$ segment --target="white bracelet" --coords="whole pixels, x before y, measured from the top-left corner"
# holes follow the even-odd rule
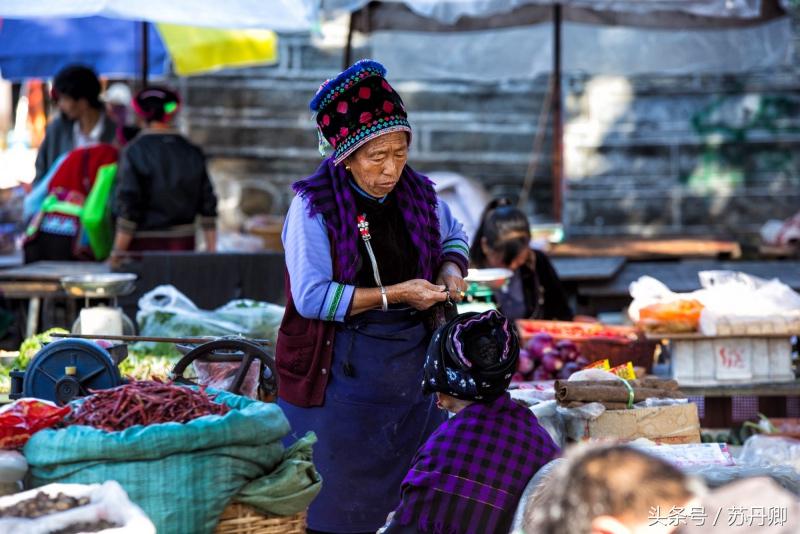
[[[387,292],[385,287],[384,286],[380,286],[381,295],[382,299],[382,311],[386,312],[387,310],[388,312],[388,305]]]

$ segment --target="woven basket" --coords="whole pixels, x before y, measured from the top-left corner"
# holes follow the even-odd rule
[[[306,512],[301,512],[292,516],[265,516],[249,506],[238,504],[230,504],[223,511],[214,534],[306,534]]]

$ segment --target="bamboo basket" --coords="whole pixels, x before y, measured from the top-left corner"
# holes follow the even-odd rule
[[[227,506],[222,513],[214,534],[306,534],[306,511],[290,516],[265,516],[249,506],[234,503]]]

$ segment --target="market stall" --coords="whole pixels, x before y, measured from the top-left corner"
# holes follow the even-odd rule
[[[121,334],[81,334],[59,329],[27,339],[11,365],[11,402],[0,409],[0,482],[7,497],[0,497],[0,531],[21,533],[46,532],[69,528],[76,532],[113,532],[305,533],[305,511],[322,484],[310,457],[315,438],[313,433],[286,441],[291,428],[280,408],[272,402],[278,387],[272,350],[282,307],[252,300],[235,300],[215,310],[202,310],[172,286],[162,286],[140,298],[138,336]]]
[[[639,277],[629,288],[631,326],[521,320],[517,324],[522,346],[519,368],[510,392],[517,401],[528,405],[560,445],[590,440],[630,442],[678,465],[684,471],[702,476],[712,488],[744,477],[767,476],[796,495],[800,493],[798,464],[800,419],[791,410],[800,393],[796,367],[796,337],[800,331],[800,296],[788,285],[776,279],[766,280],[734,271],[702,271],[690,291],[674,292],[653,278]],[[740,397],[754,398],[758,405],[744,416],[735,413]],[[794,286],[792,273],[786,281]]]

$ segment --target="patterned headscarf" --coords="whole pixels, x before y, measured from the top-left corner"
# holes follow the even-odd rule
[[[504,393],[516,368],[519,355],[519,343],[516,333],[507,319],[494,309],[479,314],[474,312],[461,314],[440,328],[435,332],[429,345],[424,366],[423,392],[427,393],[440,392],[464,400],[487,402],[495,399]]]
[[[323,83],[310,103],[311,110],[315,112],[321,152],[326,156],[333,150],[334,163],[338,164],[370,140],[390,132],[403,131],[411,135],[411,129],[402,100],[385,78],[386,70],[381,64],[375,61],[365,59],[357,62],[334,78]]]

